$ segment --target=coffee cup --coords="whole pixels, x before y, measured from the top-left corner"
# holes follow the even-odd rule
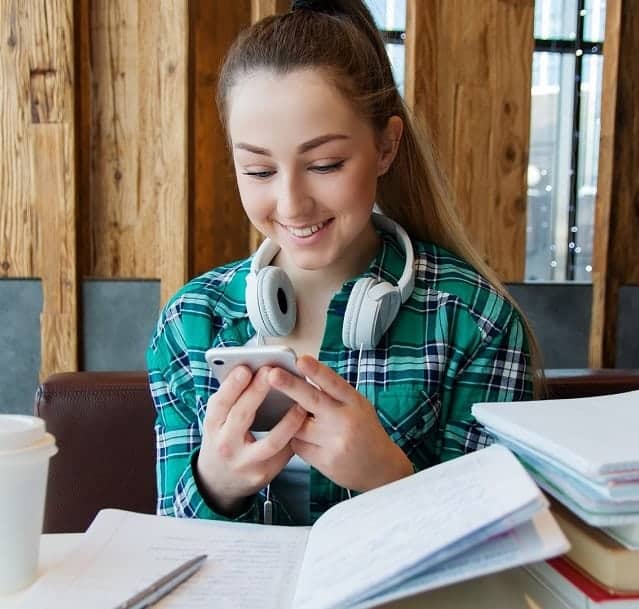
[[[0,414],[0,595],[17,591],[32,583],[37,573],[40,538],[42,528],[49,460],[57,451],[54,437],[45,431],[44,421],[38,417],[8,414]]]

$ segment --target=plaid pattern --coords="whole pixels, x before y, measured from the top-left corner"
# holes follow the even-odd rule
[[[415,241],[416,276],[415,289],[376,349],[362,351],[359,389],[376,408],[381,423],[394,442],[401,447],[412,462],[416,471],[487,445],[490,438],[470,414],[471,405],[476,402],[524,400],[531,398],[532,386],[527,343],[521,320],[508,302],[462,260],[434,245]],[[150,385],[156,408],[158,514],[174,516],[225,519],[206,504],[199,489],[192,464],[199,449],[207,399],[219,387],[205,361],[204,354],[210,346],[240,346],[256,333],[247,317],[244,297],[245,279],[251,265],[249,259],[219,267],[189,282],[168,303],[161,314],[147,353]],[[354,386],[357,379],[359,351],[346,349],[341,339],[343,313],[356,278],[346,282],[330,303],[319,358]],[[396,282],[405,265],[402,250],[390,235],[384,234],[380,251],[364,275]],[[311,519],[315,520],[328,508],[346,497],[346,492],[311,467],[310,479]],[[264,495],[259,493],[238,520],[260,522]],[[274,497],[274,523],[292,524],[285,510]]]

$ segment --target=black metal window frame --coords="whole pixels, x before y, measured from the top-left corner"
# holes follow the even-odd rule
[[[383,29],[379,31],[383,41],[385,44],[389,44],[404,45],[406,36],[405,31],[401,30],[387,30]]]
[[[577,243],[577,233],[569,229],[576,226],[578,205],[578,177],[580,133],[581,101],[581,84],[583,77],[583,55],[603,55],[603,41],[592,42],[584,39],[586,9],[585,8],[585,0],[577,0],[577,20],[576,35],[574,39],[543,39],[535,38],[534,51],[539,52],[567,54],[575,54],[575,60],[573,86],[572,129],[570,175],[570,197],[569,201],[568,236],[566,266],[566,280],[574,281]]]

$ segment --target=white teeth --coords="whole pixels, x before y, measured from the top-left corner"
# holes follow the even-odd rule
[[[290,233],[297,237],[307,237],[319,231],[327,222],[323,222],[318,224],[302,228],[299,228],[288,226],[285,227]]]

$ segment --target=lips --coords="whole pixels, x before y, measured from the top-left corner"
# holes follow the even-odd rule
[[[283,227],[291,234],[296,237],[301,238],[305,238],[309,237],[318,232],[328,224],[332,221],[332,218],[316,224],[299,227],[290,226],[282,224]]]

